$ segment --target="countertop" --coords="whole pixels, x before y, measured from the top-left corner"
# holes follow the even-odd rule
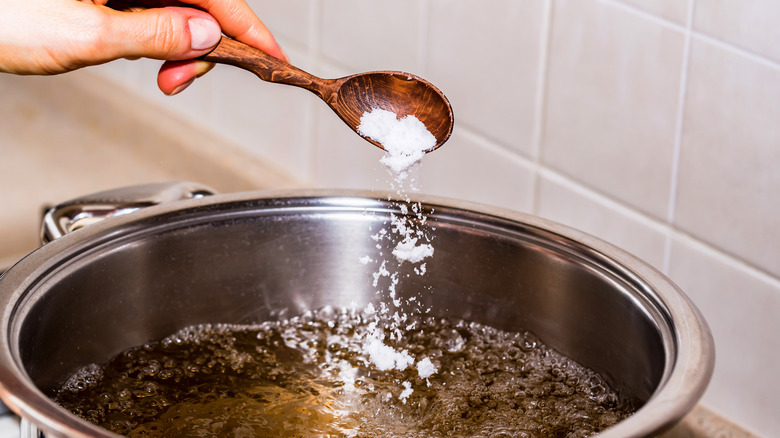
[[[4,207],[0,211],[0,272],[37,247],[40,213],[43,206],[101,190],[134,184],[163,181],[194,181],[208,185],[222,192],[300,187],[301,183],[222,140],[163,111],[152,103],[143,101],[90,72],[84,71],[51,78],[37,78],[0,75],[0,142],[0,201]],[[699,404],[678,426],[661,436],[665,438],[726,437],[755,437]],[[0,416],[0,438],[19,436],[18,423],[13,415]]]

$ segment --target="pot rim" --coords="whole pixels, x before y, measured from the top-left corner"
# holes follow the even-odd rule
[[[397,194],[384,191],[318,189],[296,190],[285,189],[222,194],[171,202],[142,209],[126,215],[110,218],[62,237],[32,252],[0,276],[0,305],[2,321],[0,325],[0,397],[9,408],[51,436],[116,438],[118,435],[79,419],[62,408],[38,389],[24,371],[18,353],[11,344],[13,315],[26,299],[36,299],[24,295],[42,278],[59,264],[67,260],[77,246],[96,246],[141,229],[139,223],[151,218],[172,213],[199,210],[205,214],[220,205],[261,201],[278,201],[280,209],[299,199],[317,198],[325,206],[344,206],[348,208],[386,208],[389,203],[396,201]],[[703,317],[688,297],[666,276],[645,262],[615,246],[584,232],[537,216],[479,203],[436,196],[416,195],[410,197],[410,202],[420,202],[436,211],[437,207],[460,210],[520,224],[543,234],[583,246],[593,255],[618,267],[640,285],[652,303],[658,307],[672,335],[671,345],[666,345],[665,369],[657,388],[647,402],[631,416],[596,436],[607,438],[654,435],[673,426],[697,403],[707,386],[713,372],[715,356],[712,335]]]

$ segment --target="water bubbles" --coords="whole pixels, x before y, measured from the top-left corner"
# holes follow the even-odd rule
[[[457,353],[463,350],[463,349],[466,344],[466,340],[461,336],[457,330],[453,329],[448,329],[440,331],[439,335],[443,341],[443,345],[444,349],[450,353]]]
[[[141,385],[139,389],[133,391],[133,396],[137,398],[152,397],[158,394],[158,387],[155,383],[150,381],[146,381]]]
[[[529,352],[535,349],[538,344],[538,340],[535,335],[527,331],[523,333],[523,336],[519,346],[524,352]]]
[[[103,368],[92,364],[75,374],[58,393],[55,399],[80,417],[126,436],[206,436],[237,436],[432,437],[524,437],[551,436],[586,437],[624,419],[630,412],[602,378],[545,346],[531,333],[507,333],[478,323],[411,315],[403,327],[415,327],[393,340],[385,339],[388,348],[405,352],[405,367],[390,366],[380,370],[368,358],[364,346],[372,327],[386,323],[393,313],[324,308],[289,319],[248,326],[207,325],[191,327],[157,342],[123,352]]]
[[[93,388],[100,380],[102,376],[102,370],[97,364],[90,364],[79,370],[64,383],[63,389],[74,392],[81,392]]]

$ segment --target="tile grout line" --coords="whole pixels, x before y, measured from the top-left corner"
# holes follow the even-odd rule
[[[308,20],[308,25],[310,29],[308,44],[308,54],[311,58],[312,63],[318,70],[322,65],[322,61],[320,53],[321,15],[320,1],[315,0],[310,2],[310,8]],[[309,104],[306,109],[308,115],[307,119],[308,139],[304,172],[307,182],[315,186],[315,149],[318,126],[317,110],[314,104]]]
[[[508,149],[501,144],[486,137],[481,132],[462,125],[459,129],[459,135],[467,138],[471,141],[478,144],[486,150],[506,158],[512,160],[525,167],[529,170],[533,172],[535,168],[535,165],[533,161],[524,155],[512,150]]]
[[[473,135],[471,136],[477,136],[486,142],[490,143],[505,150],[508,153],[523,157],[528,161],[532,162],[533,158],[530,154],[517,150],[517,148],[512,147],[513,143],[508,143],[490,135],[490,133],[484,132],[480,127],[470,124],[466,121],[459,120],[456,113],[456,128],[458,132],[463,131],[467,131]]]
[[[423,77],[427,76],[428,43],[430,28],[430,0],[422,0],[419,5],[419,16],[418,20],[419,32],[418,40],[417,61],[418,67],[420,71],[419,75]]]
[[[612,198],[608,195],[581,183],[564,173],[550,168],[544,168],[541,172],[545,177],[553,182],[564,186],[569,190],[600,205],[629,218],[635,221],[640,221],[660,232],[668,231],[667,224],[662,220],[654,217],[623,203],[622,201]]]
[[[699,41],[710,44],[727,51],[750,60],[765,67],[771,68],[776,70],[780,70],[780,64],[770,59],[735,45],[697,31],[691,31],[692,37]]]
[[[672,229],[672,233],[676,238],[686,240],[686,244],[690,246],[696,246],[708,252],[711,257],[717,258],[720,262],[729,266],[743,271],[752,277],[768,284],[774,288],[780,290],[780,277],[776,276],[769,272],[748,262],[736,255],[733,255],[710,244],[688,233],[678,229]]]
[[[542,152],[542,142],[543,130],[545,122],[545,111],[547,83],[547,76],[552,28],[552,16],[553,0],[548,0],[545,4],[541,34],[539,53],[539,64],[537,74],[537,87],[535,97],[535,105],[534,111],[536,118],[533,129],[532,138],[533,176],[532,182],[531,213],[537,215],[539,214],[541,170],[543,168],[541,156]]]
[[[678,111],[675,130],[675,140],[671,180],[669,207],[667,211],[667,222],[663,225],[667,234],[667,239],[665,243],[663,263],[663,273],[668,274],[671,268],[671,257],[672,245],[675,238],[684,237],[718,255],[722,260],[730,265],[747,271],[750,275],[763,279],[774,285],[780,283],[780,278],[760,267],[753,265],[737,255],[732,254],[685,232],[675,227],[673,221],[676,215],[677,196],[679,180],[679,170],[682,141],[685,101],[685,96],[687,92],[691,48],[694,41],[706,43],[747,59],[762,66],[776,70],[780,69],[780,64],[763,56],[701,32],[694,29],[693,23],[695,15],[695,0],[691,0],[688,6],[688,13],[684,27],[648,12],[626,4],[621,3],[617,0],[598,0],[603,3],[674,30],[681,31],[685,39],[684,54],[680,94],[678,98]],[[589,187],[587,190],[600,196],[605,196]],[[638,212],[637,213],[651,220],[655,220]]]
[[[546,168],[541,171],[547,178],[586,198],[635,221],[641,221],[645,226],[649,226],[660,232],[666,232],[678,239],[685,239],[690,243],[706,250],[724,263],[743,270],[750,275],[774,286],[780,287],[780,278],[761,268],[751,264],[738,256],[730,253],[682,230],[669,227],[665,221],[653,217],[645,213],[635,209],[596,190],[581,184],[567,175],[552,169]]]
[[[602,3],[665,27],[674,30],[687,34],[689,33],[695,39],[712,44],[721,48],[742,56],[767,67],[775,69],[780,69],[780,63],[761,55],[718,38],[706,34],[693,28],[693,17],[692,13],[693,7],[689,3],[689,15],[684,26],[652,13],[630,5],[623,3],[618,0],[598,0]]]
[[[599,0],[600,2],[638,17],[646,19],[660,25],[677,31],[684,32],[688,32],[687,22],[683,25],[676,23],[668,19],[631,5],[623,3],[618,0]]]
[[[679,172],[682,142],[685,106],[690,65],[693,17],[695,5],[695,0],[690,0],[688,7],[688,16],[686,22],[687,29],[685,33],[678,99],[677,106],[677,114],[675,122],[674,142],[672,154],[672,160],[669,193],[666,219],[668,228],[664,250],[663,263],[663,272],[668,274],[671,267],[671,257],[673,238],[674,223],[676,212],[679,178]]]

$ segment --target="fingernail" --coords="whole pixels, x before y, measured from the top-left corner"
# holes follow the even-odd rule
[[[169,95],[169,96],[173,96],[178,94],[184,90],[188,87],[194,82],[195,78],[193,78],[188,81],[180,85],[173,90]]]
[[[198,60],[194,62],[194,69],[196,77],[199,78],[206,74],[206,73],[212,69],[215,65],[214,63]]]
[[[204,50],[215,46],[219,41],[221,37],[221,30],[218,24],[214,21],[202,18],[190,18],[188,21],[191,37],[191,49],[196,50]]]

